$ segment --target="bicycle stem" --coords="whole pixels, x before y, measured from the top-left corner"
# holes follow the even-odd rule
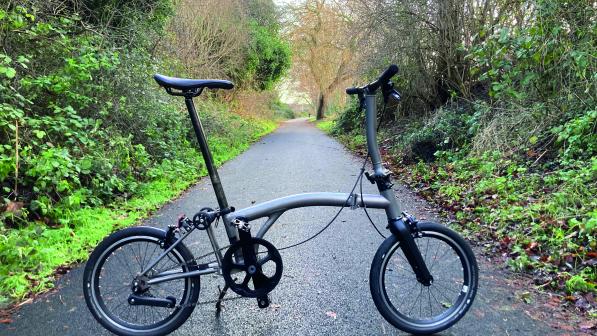
[[[380,176],[384,175],[385,171],[382,165],[381,157],[379,147],[377,141],[377,136],[376,131],[377,125],[376,96],[369,94],[365,96],[366,116],[366,133],[368,149],[375,175]]]
[[[386,210],[387,217],[390,222],[401,217],[402,210],[400,205],[397,200],[392,188],[392,184],[390,179],[389,172],[383,167],[378,143],[377,142],[377,109],[376,105],[375,94],[371,94],[367,93],[364,98],[365,102],[366,118],[366,136],[368,149],[374,171],[373,177],[376,182],[380,194],[390,202],[389,206]]]

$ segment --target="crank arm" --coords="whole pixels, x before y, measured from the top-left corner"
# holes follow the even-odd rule
[[[176,298],[169,296],[165,298],[158,298],[139,295],[131,294],[127,300],[130,305],[139,305],[152,306],[170,308],[174,308],[176,305]]]

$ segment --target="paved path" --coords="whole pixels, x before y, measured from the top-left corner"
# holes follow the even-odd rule
[[[368,223],[361,210],[353,211],[348,209],[343,212],[338,219],[321,237],[302,246],[282,252],[284,263],[284,276],[272,295],[272,307],[262,310],[258,309],[254,299],[227,301],[221,318],[215,319],[213,304],[198,306],[190,319],[173,334],[182,335],[403,335],[381,318],[370,297],[368,279],[370,263],[381,240]],[[285,123],[275,132],[263,139],[246,152],[223,166],[220,173],[230,204],[239,207],[294,193],[317,191],[348,192],[358,172],[361,160],[353,156],[338,143],[321,132],[304,120],[294,120]],[[56,283],[59,290],[22,307],[11,325],[0,325],[0,335],[52,336],[57,335],[109,335],[89,314],[82,296],[82,266],[72,270]],[[553,335],[559,333],[543,323],[530,319],[521,309],[513,307],[514,297],[512,290],[497,280],[503,277],[480,260],[481,271],[480,290],[473,308],[459,323],[442,334],[447,335]],[[310,208],[288,211],[264,237],[280,248],[309,236],[319,230],[335,212],[335,208]],[[204,179],[178,199],[165,206],[144,224],[163,227],[175,220],[180,213],[191,215],[203,206],[214,206],[216,202],[208,179]],[[405,207],[420,218],[437,218],[425,203],[399,186],[397,192]],[[224,280],[213,275],[202,277],[200,300],[215,300],[217,288]],[[207,238],[202,232],[190,238],[189,244],[196,255],[209,249]],[[381,212],[373,212],[373,219],[382,224],[386,216]],[[374,187],[367,183],[365,192],[376,193]],[[328,316],[327,312],[335,312],[336,318]],[[221,231],[221,243],[226,241]]]

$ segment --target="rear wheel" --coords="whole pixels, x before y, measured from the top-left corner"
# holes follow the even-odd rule
[[[161,244],[166,235],[164,231],[149,227],[134,227],[118,231],[104,239],[92,253],[84,271],[84,294],[87,305],[98,322],[115,334],[131,336],[164,335],[173,331],[185,322],[194,309],[194,303],[197,302],[200,290],[200,282],[198,277],[173,280],[148,286],[139,295],[146,297],[172,300],[175,304],[173,308],[144,305],[131,305],[128,299],[133,292],[133,280],[147,265],[164,251]],[[155,274],[166,271],[188,272],[196,269],[192,254],[183,244],[179,244],[153,268]]]
[[[476,294],[478,281],[478,267],[473,253],[469,245],[455,232],[441,225],[422,221],[418,226],[422,235],[415,237],[415,241],[433,278],[433,284],[426,286],[417,281],[416,277],[400,247],[400,240],[394,235],[387,238],[379,248],[372,263],[370,274],[370,287],[373,299],[379,311],[386,320],[399,329],[416,335],[437,333],[450,327],[463,317],[470,307]]]

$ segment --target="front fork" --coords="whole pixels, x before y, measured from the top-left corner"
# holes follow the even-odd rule
[[[425,286],[430,286],[433,282],[433,278],[429,271],[417,245],[414,240],[415,236],[420,234],[418,228],[416,219],[413,216],[403,213],[403,217],[396,219],[390,220],[389,224],[389,228],[392,234],[396,236],[400,242],[400,246],[408,262],[415,273],[417,280],[418,281]]]
[[[395,197],[389,172],[384,171],[381,173],[375,173],[372,175],[365,173],[366,178],[373,184],[376,184],[382,196],[390,201],[390,206],[387,210],[389,221],[388,227],[392,234],[396,236],[400,242],[400,246],[406,258],[414,272],[418,281],[425,286],[430,286],[433,282],[433,278],[428,269],[417,245],[414,240],[414,236],[421,235],[415,217],[404,212],[402,213]]]

